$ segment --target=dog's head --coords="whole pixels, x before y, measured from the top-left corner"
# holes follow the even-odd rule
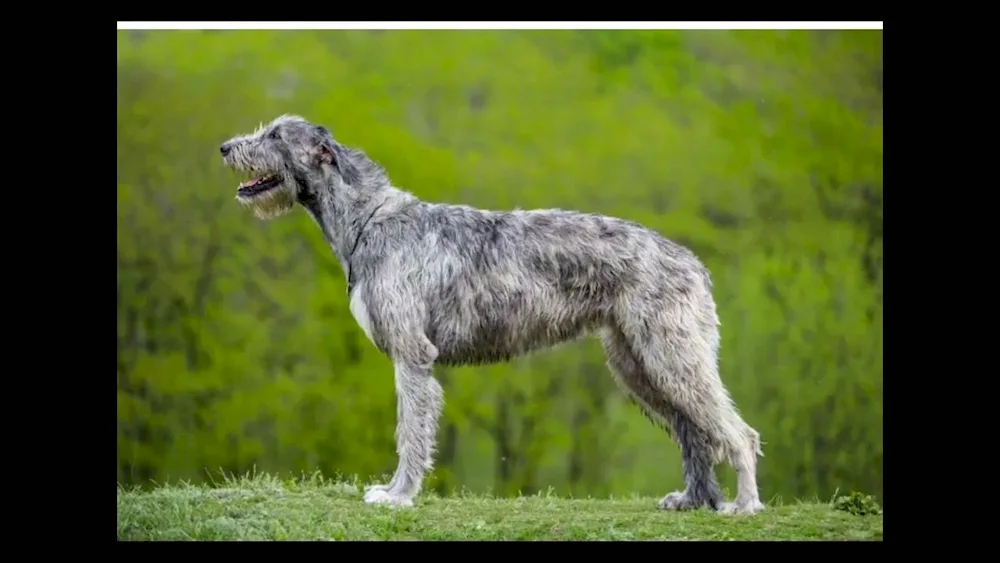
[[[315,197],[323,189],[335,188],[346,180],[342,169],[344,149],[338,145],[325,127],[313,124],[298,116],[283,115],[250,134],[236,136],[220,145],[220,150],[226,164],[247,176],[248,180],[239,185],[236,197],[241,204],[251,208],[260,219],[271,219],[287,213],[297,201]]]

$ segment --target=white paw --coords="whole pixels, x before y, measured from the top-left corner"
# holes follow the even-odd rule
[[[394,508],[399,507],[403,508],[408,507],[412,507],[413,503],[412,499],[397,494],[393,494],[384,489],[378,489],[372,488],[367,491],[364,497],[364,502],[370,504],[387,505]]]
[[[719,513],[726,514],[754,514],[762,511],[765,509],[765,505],[759,501],[755,501],[750,503],[724,503],[719,510]]]
[[[657,508],[663,510],[674,510],[672,511],[683,510],[689,508],[689,503],[684,493],[680,491],[676,491],[669,493],[657,503]]]
[[[388,491],[388,485],[373,485],[365,488],[364,501],[368,503],[378,502],[374,499],[382,498]]]

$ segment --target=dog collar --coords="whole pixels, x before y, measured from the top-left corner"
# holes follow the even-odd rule
[[[350,296],[354,286],[353,270],[351,260],[359,245],[361,237],[364,232],[365,228],[374,216],[377,211],[383,206],[385,201],[377,206],[367,218],[359,230],[348,258],[347,287],[346,285],[347,295]]]

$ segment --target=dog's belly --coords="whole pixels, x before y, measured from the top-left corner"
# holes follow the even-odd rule
[[[434,343],[438,351],[437,363],[450,366],[469,365],[482,365],[504,362],[533,351],[548,348],[578,336],[582,331],[560,337],[536,338],[523,338],[511,331],[485,329],[464,337],[446,333],[435,339]]]
[[[429,336],[438,351],[437,363],[445,365],[480,365],[504,362],[531,352],[545,349],[579,337],[599,324],[599,320],[592,315],[580,315],[557,318],[550,316],[536,315],[497,317],[489,315],[473,315],[440,321],[429,331]]]

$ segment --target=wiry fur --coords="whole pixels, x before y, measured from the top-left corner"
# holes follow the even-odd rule
[[[382,169],[362,152],[337,143],[326,129],[294,116],[283,116],[249,135],[235,137],[222,146],[226,162],[237,170],[281,174],[285,181],[272,194],[240,200],[262,218],[277,217],[300,203],[318,224],[347,275],[351,313],[375,346],[393,360],[397,395],[397,469],[390,483],[367,490],[365,501],[409,507],[431,465],[444,392],[432,374],[434,364],[469,365],[503,361],[590,333],[599,334],[617,384],[651,420],[667,429],[681,446],[686,488],[663,497],[658,506],[667,510],[705,507],[748,514],[762,509],[756,483],[756,455],[761,455],[759,434],[744,422],[718,375],[718,323],[709,274],[693,253],[639,224],[611,217],[555,209],[494,211],[425,202],[393,186]],[[736,503],[724,504],[713,466],[725,460],[738,472]]]

